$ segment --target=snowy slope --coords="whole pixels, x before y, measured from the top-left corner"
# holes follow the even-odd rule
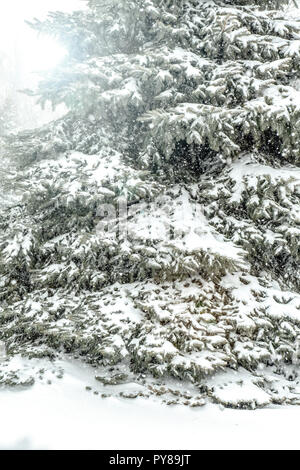
[[[300,449],[298,426],[300,415],[300,407],[271,407],[254,411],[226,409],[217,405],[209,404],[201,408],[191,408],[179,406],[166,406],[153,399],[139,398],[135,400],[113,397],[103,398],[85,389],[88,384],[95,389],[95,383],[91,380],[92,372],[89,367],[66,361],[59,364],[66,372],[62,379],[54,379],[52,385],[38,383],[31,388],[15,391],[0,389],[0,449],[103,449],[114,450],[143,449]]]

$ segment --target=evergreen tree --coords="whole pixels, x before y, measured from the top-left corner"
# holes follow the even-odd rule
[[[35,93],[41,103],[66,104],[69,110],[66,116],[38,130],[7,138],[7,152],[22,167],[22,181],[18,175],[19,206],[6,210],[1,223],[1,321],[0,339],[4,340],[9,354],[24,352],[28,355],[54,355],[63,349],[98,364],[129,363],[132,371],[179,378],[204,385],[206,376],[228,368],[245,367],[267,392],[271,400],[278,403],[279,393],[269,375],[258,371],[268,366],[284,374],[291,369],[281,364],[296,362],[300,332],[299,236],[300,220],[299,202],[300,120],[299,82],[300,62],[300,21],[287,15],[284,9],[286,1],[172,0],[89,0],[87,10],[69,14],[54,12],[43,22],[35,20],[32,25],[39,32],[52,35],[68,47],[69,55],[59,67],[45,75]],[[294,402],[296,396],[288,389],[282,398]],[[111,219],[105,218],[105,207],[111,212]]]
[[[11,96],[7,94],[0,102],[0,137],[8,133],[8,132],[13,131],[15,127],[16,113],[15,104]]]

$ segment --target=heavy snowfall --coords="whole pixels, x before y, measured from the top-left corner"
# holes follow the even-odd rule
[[[29,0],[11,0],[0,5],[0,324],[0,449],[299,449],[296,425],[300,407],[300,123],[300,2],[284,0],[106,0]]]

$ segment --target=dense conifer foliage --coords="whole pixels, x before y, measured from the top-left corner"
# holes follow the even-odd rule
[[[69,54],[61,65],[44,76],[35,92],[41,105],[49,101],[55,106],[64,102],[70,111],[63,118],[39,129],[6,138],[6,152],[19,168],[15,183],[19,204],[2,212],[1,229],[0,338],[5,341],[9,355],[21,352],[31,356],[48,355],[53,358],[63,351],[75,354],[93,363],[106,365],[127,364],[131,371],[159,377],[175,377],[204,386],[209,375],[231,368],[246,368],[274,402],[296,399],[288,387],[279,392],[267,370],[288,375],[291,363],[296,374],[300,328],[299,239],[300,231],[300,80],[300,21],[286,15],[284,1],[154,0],[89,0],[87,9],[70,14],[54,12],[43,22],[36,20],[31,26],[40,32],[52,35],[67,46]]]

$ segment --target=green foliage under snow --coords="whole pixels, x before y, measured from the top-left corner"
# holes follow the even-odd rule
[[[1,300],[0,335],[10,353],[53,357],[63,351],[78,355],[93,363],[108,365],[126,362],[134,373],[149,373],[155,376],[172,376],[204,385],[207,376],[228,368],[244,367],[252,373],[264,364],[282,369],[282,364],[296,362],[300,340],[299,242],[300,238],[300,21],[284,10],[287,1],[168,1],[154,0],[110,1],[90,0],[88,9],[70,14],[54,12],[43,22],[35,21],[32,26],[40,32],[52,35],[67,45],[70,54],[59,67],[45,75],[35,93],[42,105],[49,100],[54,107],[64,102],[69,110],[66,116],[38,130],[6,138],[6,152],[19,168],[14,183],[19,205],[2,211],[1,224],[0,293]],[[99,231],[99,223],[103,225],[101,205],[112,208],[114,215],[108,224],[111,229]],[[123,202],[128,201],[126,231],[119,229],[118,215]],[[270,386],[267,391],[274,402],[280,401]]]

